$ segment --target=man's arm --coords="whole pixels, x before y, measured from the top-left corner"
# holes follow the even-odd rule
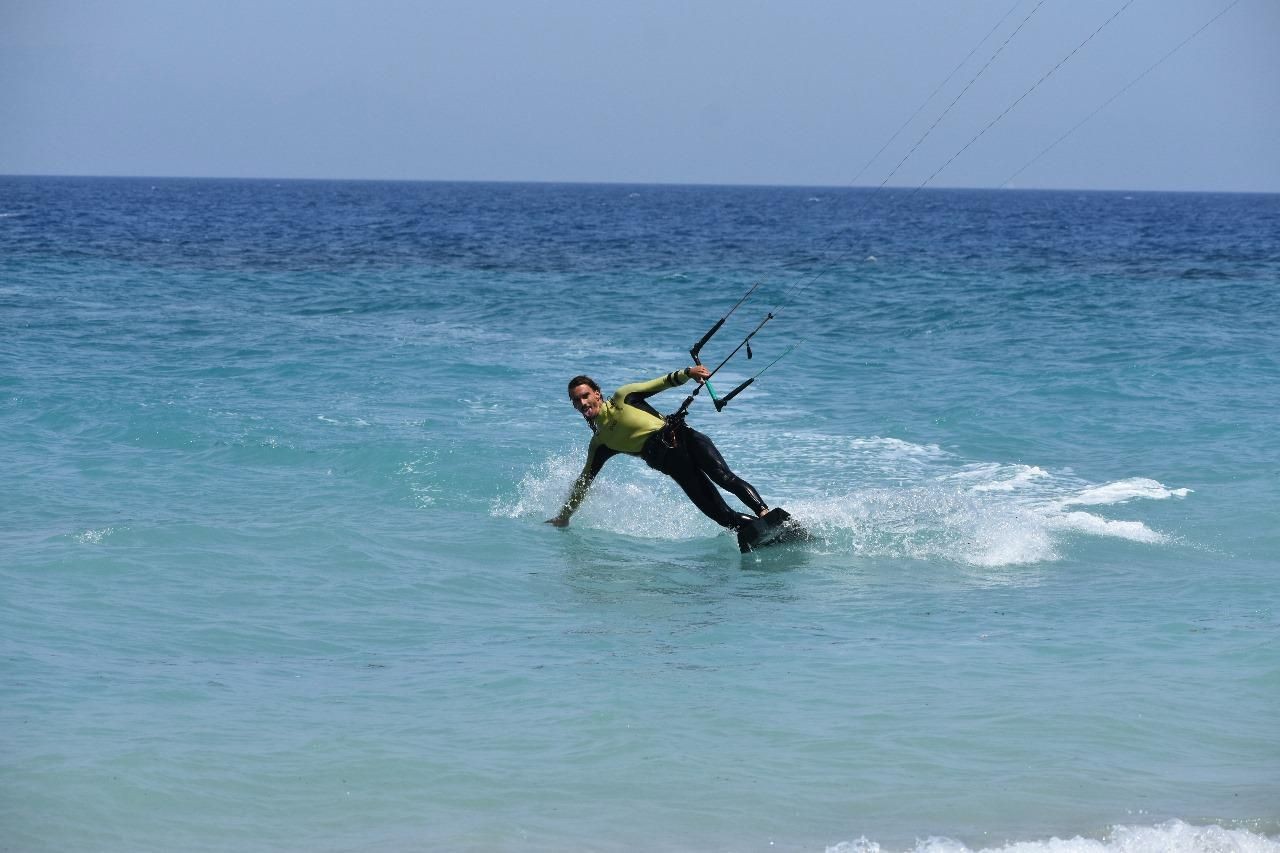
[[[557,516],[545,522],[558,527],[567,527],[571,516],[582,502],[594,477],[590,471],[584,470],[575,481],[568,498]]]
[[[558,515],[546,522],[558,527],[567,527],[570,518],[586,497],[590,484],[608,459],[616,453],[593,438],[583,470],[574,483],[569,496]]]
[[[691,367],[671,372],[655,379],[643,382],[631,383],[621,387],[614,393],[614,402],[618,403],[635,399],[643,400],[653,395],[668,389],[682,385],[692,376],[696,376],[697,367]]]

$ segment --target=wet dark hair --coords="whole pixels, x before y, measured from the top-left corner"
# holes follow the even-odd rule
[[[573,389],[579,385],[587,384],[593,390],[601,393],[601,389],[594,379],[585,375],[579,375],[574,377],[568,382],[567,391],[571,393]]]

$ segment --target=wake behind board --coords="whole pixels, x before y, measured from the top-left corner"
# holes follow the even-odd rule
[[[737,537],[740,551],[746,553],[764,547],[791,542],[805,541],[811,538],[809,533],[801,526],[782,508],[774,508],[764,516],[756,519],[738,529]]]

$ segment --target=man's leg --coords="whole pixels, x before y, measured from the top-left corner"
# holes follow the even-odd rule
[[[728,467],[719,451],[709,437],[689,427],[680,437],[685,441],[691,460],[715,483],[736,496],[757,515],[762,515],[769,509],[756,489],[748,482],[734,474]]]
[[[718,524],[734,531],[745,521],[751,520],[749,516],[732,511],[706,474],[695,465],[683,447],[667,453],[659,470],[671,477],[681,488],[698,509]]]

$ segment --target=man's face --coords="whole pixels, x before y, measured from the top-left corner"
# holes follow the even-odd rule
[[[602,404],[602,397],[600,392],[583,383],[575,386],[569,391],[569,397],[574,408],[587,418],[593,418],[598,415]]]

